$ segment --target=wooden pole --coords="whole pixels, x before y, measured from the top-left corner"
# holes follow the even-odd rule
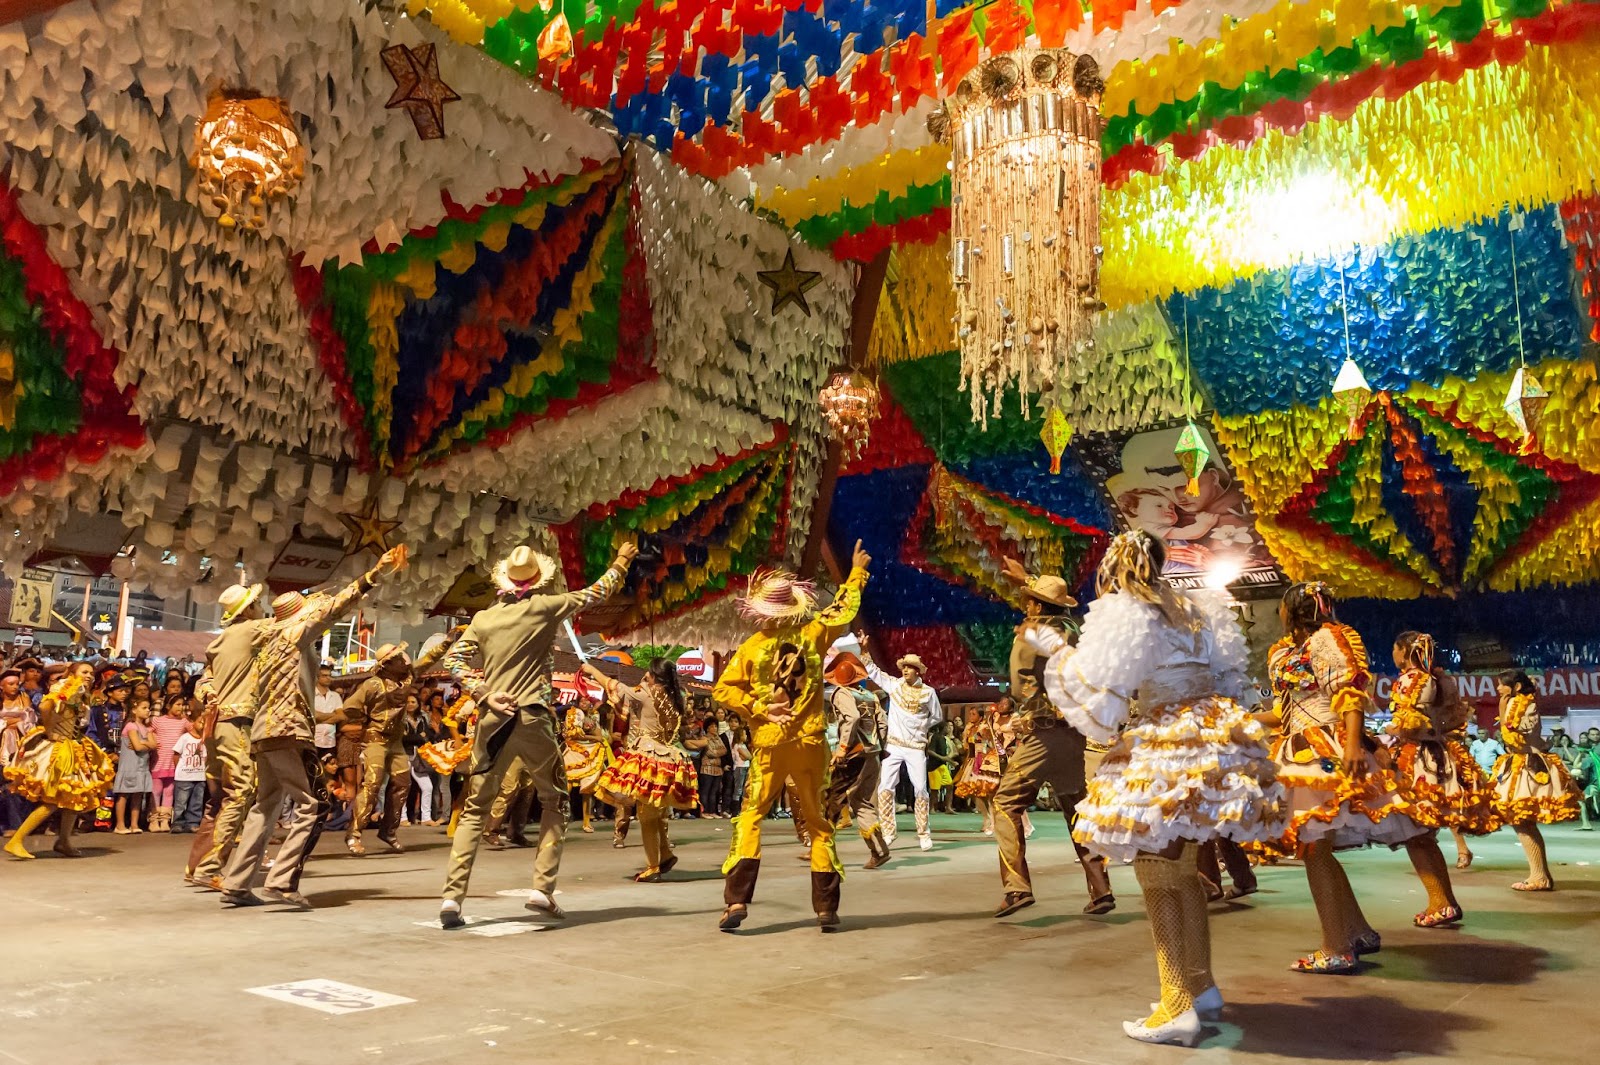
[[[886,248],[860,270],[852,308],[852,326],[847,358],[848,365],[858,366],[867,352],[889,263],[890,249]],[[799,571],[803,578],[815,573],[821,560],[831,512],[832,499],[842,462],[842,453],[838,443],[830,442],[821,475],[817,499],[813,507],[812,520]]]

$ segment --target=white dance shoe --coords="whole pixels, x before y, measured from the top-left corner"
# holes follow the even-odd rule
[[[1214,985],[1193,999],[1193,1009],[1202,1021],[1213,1022],[1220,1021],[1225,1003],[1218,987]],[[1160,1003],[1150,1003],[1150,1009],[1154,1012],[1160,1008]]]
[[[1173,1044],[1192,1048],[1199,1043],[1203,1031],[1199,1015],[1192,1009],[1163,1024],[1150,1026],[1142,1021],[1124,1021],[1123,1026],[1125,1034],[1134,1039],[1151,1044]]]
[[[921,836],[919,839],[919,849],[925,852],[933,850],[933,841],[931,836]]]

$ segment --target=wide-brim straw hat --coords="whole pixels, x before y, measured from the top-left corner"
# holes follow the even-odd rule
[[[304,609],[306,599],[304,595],[297,591],[291,591],[273,597],[272,604],[273,615],[275,620],[281,622],[291,619]]]
[[[406,650],[406,644],[400,644],[386,643],[377,649],[374,660],[376,664],[380,666],[397,657],[403,659],[409,666],[410,660]]]
[[[234,585],[224,590],[219,597],[219,605],[222,609],[221,620],[223,624],[229,624],[251,605],[258,600],[263,590],[260,584]]]
[[[810,617],[817,609],[817,596],[814,583],[800,580],[794,574],[781,570],[767,569],[758,571],[750,578],[746,594],[738,600],[739,609],[745,616],[760,621],[798,621]]]
[[[517,595],[539,590],[553,581],[556,571],[556,564],[554,560],[526,545],[515,548],[495,566],[491,580],[502,594]]]
[[[1078,602],[1070,593],[1068,585],[1062,578],[1052,575],[1042,575],[1030,579],[1022,590],[1024,595],[1035,599],[1043,603],[1063,608],[1077,607]]]
[[[908,654],[901,657],[897,660],[897,667],[902,669],[908,666],[912,667],[920,674],[926,674],[926,666],[917,654]]]

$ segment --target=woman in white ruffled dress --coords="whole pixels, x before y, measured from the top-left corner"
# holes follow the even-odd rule
[[[1165,546],[1147,533],[1138,530],[1115,537],[1098,571],[1097,592],[1074,650],[1057,631],[1033,626],[1025,634],[1038,651],[1051,656],[1045,672],[1046,691],[1065,719],[1091,742],[1112,744],[1077,811],[1073,837],[1091,851],[1112,860],[1133,860],[1154,935],[1162,998],[1149,1017],[1122,1025],[1130,1037],[1148,1042],[1196,1045],[1203,1021],[1218,1017],[1224,1004],[1211,972],[1207,899],[1195,867],[1198,846],[1219,836],[1243,843],[1273,838],[1284,832],[1284,795],[1276,781],[1265,732],[1248,711],[1260,697],[1247,674],[1247,647],[1237,621],[1222,594],[1177,591],[1162,576]],[[1129,725],[1130,704],[1137,697],[1141,714]]]

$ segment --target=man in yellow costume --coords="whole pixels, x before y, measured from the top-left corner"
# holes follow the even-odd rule
[[[871,559],[856,542],[851,571],[831,605],[817,612],[814,587],[781,570],[756,573],[740,603],[741,611],[760,625],[760,630],[742,644],[715,687],[714,698],[746,721],[752,735],[752,753],[743,807],[735,819],[729,856],[725,863],[725,909],[718,925],[724,931],[735,931],[745,920],[760,872],[760,824],[783,791],[785,779],[793,778],[799,804],[793,816],[804,819],[809,837],[813,908],[823,932],[837,929],[841,873],[831,825],[822,813],[822,795],[828,776],[827,712],[823,699],[822,661],[829,646],[848,630],[859,609]]]

